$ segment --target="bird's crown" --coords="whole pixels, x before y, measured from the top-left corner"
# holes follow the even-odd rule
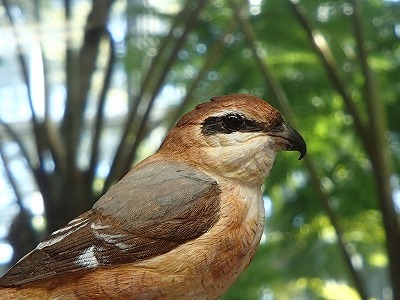
[[[263,123],[270,126],[278,125],[283,122],[283,118],[279,112],[266,102],[259,98],[251,95],[243,94],[234,94],[230,95],[217,96],[210,99],[211,101],[197,105],[195,109],[189,112],[180,119],[177,124],[177,127],[185,126],[191,124],[207,123],[206,115],[207,117],[212,118],[217,116],[222,117],[225,115],[230,116],[234,115],[240,112],[241,117],[253,122]]]

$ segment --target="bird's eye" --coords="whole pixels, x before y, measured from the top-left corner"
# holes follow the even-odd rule
[[[244,125],[245,124],[245,120],[241,115],[235,114],[229,114],[227,115],[222,117],[223,126],[227,129],[233,132],[236,131],[240,130]]]

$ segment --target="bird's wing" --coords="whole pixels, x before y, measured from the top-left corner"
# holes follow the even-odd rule
[[[150,258],[167,252],[190,240],[197,238],[206,232],[219,219],[220,193],[218,185],[212,178],[198,171],[183,164],[159,162],[145,165],[130,172],[98,201],[91,210],[74,219],[64,227],[54,232],[35,249],[17,263],[0,281],[0,286],[15,286],[32,282],[56,275],[72,272],[89,270],[93,268],[133,262]]]

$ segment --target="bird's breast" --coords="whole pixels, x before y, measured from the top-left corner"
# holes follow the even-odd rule
[[[260,188],[253,188],[242,186],[236,184],[222,183],[220,187],[222,191],[220,219],[207,233],[161,256],[135,264],[135,268],[143,270],[141,277],[141,283],[146,282],[154,288],[162,281],[166,288],[160,292],[165,293],[166,298],[178,298],[188,294],[193,299],[215,299],[226,291],[248,265],[253,257],[263,232],[264,218],[264,208]]]
[[[227,199],[223,199],[221,211],[221,222],[216,224],[217,229],[212,243],[217,246],[216,255],[210,265],[213,275],[214,282],[218,282],[222,288],[226,286],[229,287],[237,278],[242,271],[247,267],[254,255],[262,235],[264,224],[264,207],[261,192],[259,188],[255,189],[244,186],[227,186],[231,192],[226,194]]]

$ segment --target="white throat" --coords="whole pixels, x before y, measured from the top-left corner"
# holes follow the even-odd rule
[[[215,175],[227,178],[241,181],[245,183],[261,185],[272,167],[276,154],[275,148],[272,144],[273,140],[265,134],[256,132],[243,133],[242,131],[229,134],[218,134],[205,137],[208,147],[204,149],[206,158],[204,156],[205,163],[208,164],[207,161],[212,162],[213,166],[211,169]]]

